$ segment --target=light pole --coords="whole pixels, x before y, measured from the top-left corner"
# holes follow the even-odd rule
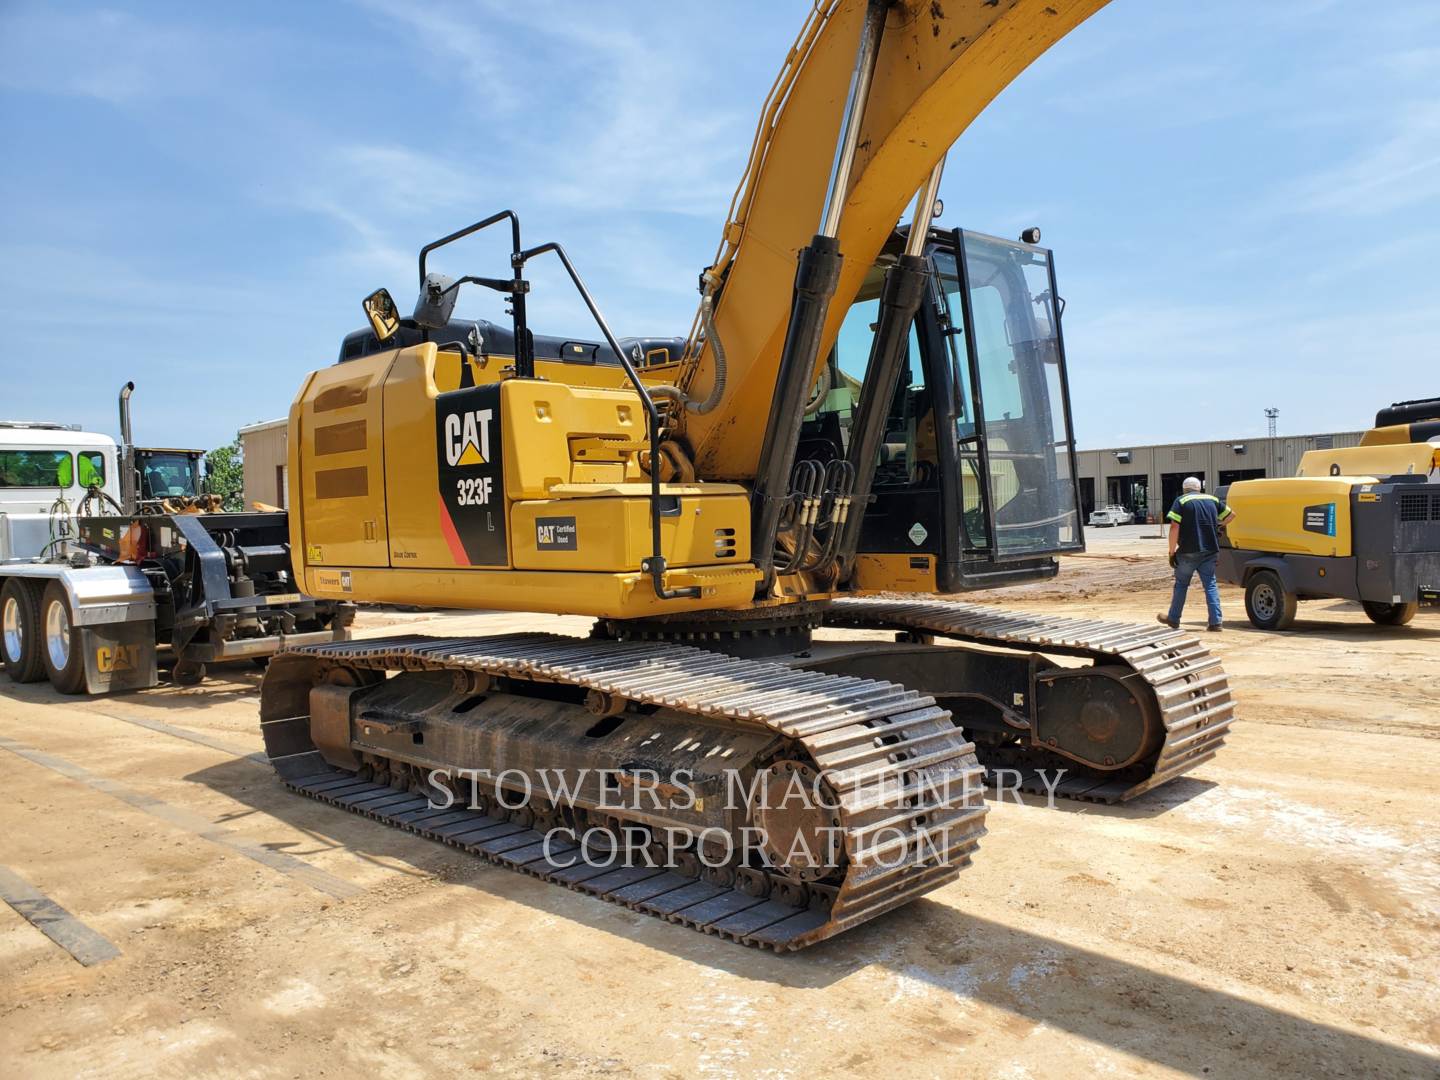
[[[1270,475],[1280,475],[1280,452],[1277,442],[1277,434],[1279,409],[1275,407],[1269,407],[1264,410],[1267,421],[1270,463]]]

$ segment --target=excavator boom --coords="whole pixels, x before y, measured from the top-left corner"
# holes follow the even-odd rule
[[[727,355],[726,398],[716,410],[686,420],[699,476],[719,480],[754,477],[784,340],[797,255],[821,223],[830,172],[867,9],[867,0],[831,0],[818,3],[789,53],[769,99],[710,274],[716,280],[715,325]],[[1106,0],[907,0],[887,6],[854,161],[842,201],[836,238],[845,260],[820,342],[820,358],[832,347],[847,309],[918,188],[975,117],[1027,66],[1099,8]],[[705,347],[694,374],[692,396],[703,396],[713,380],[714,349]]]

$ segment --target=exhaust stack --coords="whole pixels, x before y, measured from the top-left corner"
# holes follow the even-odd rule
[[[135,515],[138,511],[138,496],[133,437],[129,401],[135,387],[133,382],[127,382],[121,389],[119,395],[119,414],[121,439],[120,456],[120,480],[122,512],[126,515]]]

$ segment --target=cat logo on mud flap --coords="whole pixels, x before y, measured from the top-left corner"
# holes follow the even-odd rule
[[[140,644],[101,646],[96,650],[96,669],[102,673],[109,673],[135,670],[140,665]]]

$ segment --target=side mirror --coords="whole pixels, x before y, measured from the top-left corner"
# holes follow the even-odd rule
[[[395,304],[387,289],[381,288],[366,297],[362,303],[364,310],[378,341],[384,342],[395,335],[400,327],[400,318]]]
[[[425,278],[413,315],[414,321],[424,330],[441,331],[447,328],[458,298],[457,282],[448,276],[436,273],[428,273]]]

